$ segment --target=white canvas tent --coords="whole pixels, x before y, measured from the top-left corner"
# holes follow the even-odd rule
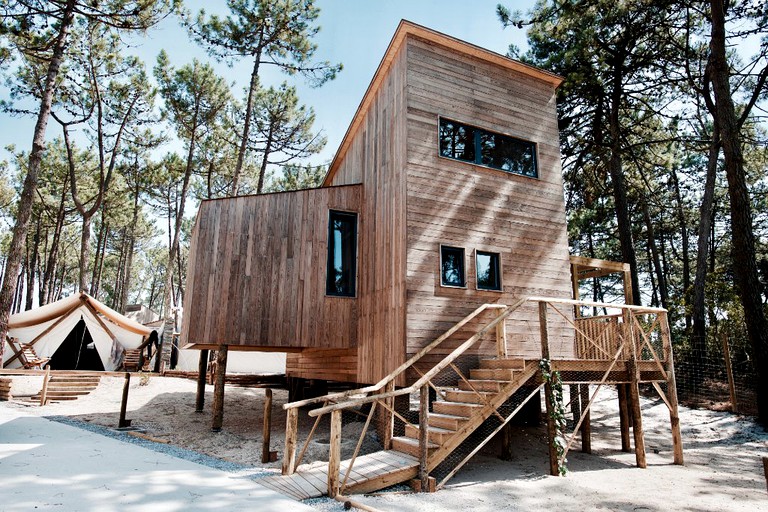
[[[96,350],[105,370],[112,371],[119,369],[122,363],[125,349],[137,349],[152,330],[128,318],[101,303],[84,292],[81,293],[38,308],[9,316],[8,336],[16,339],[23,344],[31,344],[39,357],[51,357],[80,320],[83,320],[94,342]],[[6,362],[11,360],[14,353],[5,341]],[[21,367],[17,358],[9,363],[8,368]]]

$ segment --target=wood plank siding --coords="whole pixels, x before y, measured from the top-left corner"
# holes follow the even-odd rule
[[[355,347],[357,343],[358,301],[353,298],[325,296],[327,251],[328,209],[360,212],[363,187],[356,185],[205,201],[201,204],[193,230],[181,343],[203,346],[229,344],[234,351],[239,346],[290,350],[308,347],[341,349]]]
[[[406,182],[404,172],[406,143],[405,122],[405,52],[399,51],[381,63],[387,66],[372,96],[366,100],[367,109],[358,115],[354,132],[349,138],[344,156],[336,162],[331,184],[362,183],[364,188],[363,221],[360,226],[359,281],[358,288],[360,299],[357,362],[359,383],[375,383],[405,361],[405,286],[406,264],[405,242],[406,238],[405,213]]]
[[[433,41],[417,37],[408,37],[407,53],[407,355],[412,355],[484,302],[511,304],[516,299],[530,295],[571,298],[568,247],[562,183],[554,85],[516,70],[509,69],[483,59],[463,54]],[[487,130],[536,143],[539,178],[530,178],[438,156],[438,130],[439,116]],[[508,352],[510,356],[539,357],[540,347],[536,305],[530,305],[507,320]],[[439,254],[441,244],[465,248],[467,288],[447,288],[440,285]],[[500,253],[503,292],[477,290],[475,273],[475,254],[477,250]],[[565,336],[564,321],[558,318],[550,318],[553,355],[572,355],[574,338]],[[490,336],[474,353],[495,354],[495,347]],[[439,353],[446,353],[463,339],[461,333]]]

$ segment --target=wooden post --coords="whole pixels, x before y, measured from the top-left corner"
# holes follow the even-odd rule
[[[763,468],[764,470],[764,474],[766,481],[766,485],[768,489],[768,457],[762,457]]]
[[[209,354],[208,350],[201,350],[200,352],[199,361],[195,407],[195,413],[202,413],[204,408],[205,398],[205,391],[207,372],[207,367]]]
[[[216,432],[221,431],[223,422],[225,381],[228,350],[228,345],[220,345],[217,355],[217,370],[215,378],[215,382],[213,402],[213,414],[211,431]]]
[[[512,438],[512,429],[510,423],[506,423],[503,427],[500,433],[501,437],[501,446],[500,459],[507,461],[512,460],[512,449],[513,445]]]
[[[676,381],[675,377],[673,352],[671,344],[671,335],[668,322],[667,313],[660,313],[660,323],[664,354],[666,361],[667,385],[667,398],[669,402],[670,420],[673,444],[673,462],[677,465],[684,465],[684,460],[678,406],[678,398],[676,388]],[[727,338],[725,341],[727,346]]]
[[[340,484],[341,443],[342,410],[335,410],[331,412],[331,423],[330,440],[328,474],[328,496],[333,498],[339,494]]]
[[[382,415],[383,431],[382,444],[385,451],[391,449],[392,443],[392,439],[394,436],[394,415],[390,410],[390,408],[394,409],[395,405],[395,398],[386,398],[385,402],[388,407],[381,407],[377,410]],[[387,393],[395,390],[395,385],[394,380],[385,385],[384,391]]]
[[[506,336],[506,320],[499,322],[496,326],[496,334],[497,354],[499,359],[503,359],[507,357]],[[503,309],[498,309],[498,315],[502,315],[507,310]]]
[[[731,411],[734,413],[738,413],[738,408],[735,387],[735,383],[733,375],[727,332],[722,331],[721,336],[721,340],[723,349],[723,353],[726,369],[729,388],[729,392],[731,404]]]
[[[272,389],[266,387],[265,391],[265,395],[263,417],[263,438],[262,459],[262,463],[267,463],[271,462],[270,448],[271,426],[272,398]]]
[[[629,388],[630,406],[630,411],[632,415],[632,427],[635,447],[636,463],[638,467],[643,468],[647,467],[646,457],[639,392],[639,368],[637,364],[637,345],[633,325],[634,321],[630,310],[624,310],[624,320],[626,324],[626,332],[631,345],[627,367],[630,380]]]
[[[43,379],[43,382],[40,395],[40,406],[46,405],[47,399],[47,393],[48,383],[50,379],[50,366],[47,366],[45,372]]]
[[[630,419],[628,403],[628,393],[627,384],[623,383],[619,383],[617,386],[619,406],[619,413],[621,437],[621,450],[624,452],[631,452],[630,429]]]
[[[130,426],[131,420],[126,419],[127,408],[127,404],[129,392],[130,380],[130,373],[126,372],[125,375],[122,397],[120,413],[118,428],[125,428]]]
[[[428,458],[429,452],[428,448],[429,442],[428,410],[429,406],[429,387],[427,383],[420,388],[419,431],[419,477],[421,484],[421,488],[422,492],[428,492],[429,488],[428,481],[429,474],[428,467]]]
[[[558,455],[554,444],[556,435],[556,427],[554,418],[553,399],[553,390],[550,381],[545,381],[545,399],[547,422],[547,435],[549,454],[549,459],[550,475],[555,476],[559,476],[558,463]],[[547,325],[547,302],[539,302],[539,314],[541,347],[542,359],[549,360],[550,356]]]
[[[584,419],[580,428],[581,434],[582,452],[590,454],[592,453],[591,444],[591,431],[590,412],[588,409],[585,414]],[[590,400],[589,384],[580,384],[580,391],[582,408],[586,408]]]
[[[298,430],[298,417],[299,409],[295,407],[287,410],[286,416],[285,448],[283,457],[282,474],[286,476],[293,474],[295,470],[296,450]]]

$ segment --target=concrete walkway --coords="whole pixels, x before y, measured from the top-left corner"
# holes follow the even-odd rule
[[[0,403],[0,512],[37,510],[78,511],[150,511],[154,512],[219,510],[226,511],[310,511],[314,509],[267,489],[244,477],[211,468],[81,429],[29,415]]]

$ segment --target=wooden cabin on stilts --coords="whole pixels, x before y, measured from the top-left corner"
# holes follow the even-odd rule
[[[251,350],[288,352],[286,373],[291,382],[282,475],[262,482],[297,498],[371,491],[411,479],[423,490],[443,486],[482,446],[532,403],[538,408],[542,388],[546,397],[551,472],[556,475],[578,438],[583,451],[590,451],[590,407],[602,386],[617,385],[623,450],[634,448],[638,466],[646,467],[638,384],[650,382],[670,409],[675,464],[683,464],[669,327],[665,309],[632,306],[630,280],[625,280],[625,303],[606,304],[579,300],[579,280],[629,269],[623,264],[569,256],[557,126],[556,93],[560,77],[404,20],[399,26],[319,189],[203,201],[197,217],[191,241],[182,344],[200,350],[201,380],[211,351],[217,351],[212,429],[222,428],[224,377],[229,351]],[[297,439],[299,409],[311,406],[312,418],[331,418],[329,465],[308,470],[300,465],[308,442]],[[366,414],[362,435],[376,427],[383,450],[359,456],[361,441],[350,459],[341,460],[342,412]],[[570,392],[574,428],[569,433],[558,412],[561,382]],[[323,382],[356,383],[355,390],[326,394]],[[203,410],[202,381],[196,407]]]

